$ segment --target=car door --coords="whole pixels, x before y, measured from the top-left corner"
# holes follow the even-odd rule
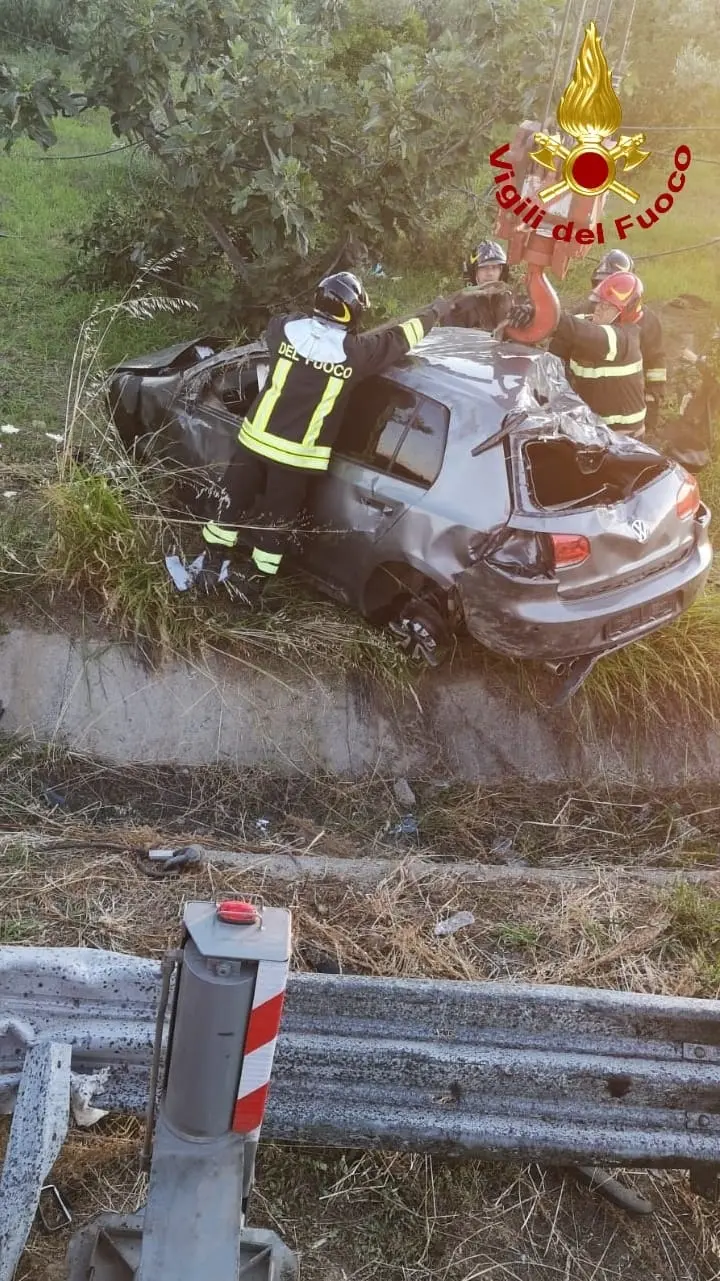
[[[304,568],[328,586],[340,588],[343,598],[353,601],[377,559],[377,544],[406,512],[423,497],[441,467],[447,433],[448,410],[410,390],[379,376],[360,383],[350,398],[328,473],[317,481],[309,503],[312,528],[305,541],[302,562]],[[439,424],[441,441],[438,436],[438,412],[443,419]]]
[[[267,378],[269,364],[267,352],[257,344],[239,352],[233,352],[209,362],[186,379],[175,406],[176,432],[184,449],[182,461],[188,467],[203,467],[220,480],[235,452],[241,423]]]

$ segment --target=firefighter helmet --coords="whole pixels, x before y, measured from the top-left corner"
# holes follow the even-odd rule
[[[463,276],[468,283],[475,284],[475,274],[479,266],[494,266],[507,267],[507,256],[503,248],[498,242],[487,240],[477,245],[469,254],[468,260],[463,263]]]
[[[605,303],[617,308],[622,323],[627,324],[636,322],[642,314],[643,285],[638,276],[630,272],[617,272],[604,278],[593,290],[590,296],[591,303]]]
[[[370,307],[369,298],[359,278],[351,272],[340,272],[324,278],[316,288],[313,314],[322,318],[342,325],[350,329],[356,329],[362,312]]]
[[[634,260],[622,250],[614,249],[604,255],[593,273],[591,282],[594,289],[604,278],[619,272],[632,272],[634,268]]]

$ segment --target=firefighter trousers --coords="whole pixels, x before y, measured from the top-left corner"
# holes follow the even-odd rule
[[[207,544],[232,549],[237,543],[237,526],[259,524],[252,532],[253,540],[252,559],[257,569],[268,575],[276,574],[293,531],[293,525],[302,509],[313,472],[272,462],[239,444],[237,450],[225,474],[223,487],[229,498],[229,505],[218,522],[208,522],[202,530]]]

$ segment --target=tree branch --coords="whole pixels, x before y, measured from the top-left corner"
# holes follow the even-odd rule
[[[250,280],[246,260],[241,256],[240,252],[217,217],[203,212],[202,215],[204,222],[215,238],[225,254],[234,272],[246,283]]]
[[[246,262],[218,218],[214,215],[201,211],[202,218],[226,256],[235,274],[246,284],[249,279],[249,274]],[[143,132],[144,140],[156,156],[162,159],[157,132],[151,126]]]

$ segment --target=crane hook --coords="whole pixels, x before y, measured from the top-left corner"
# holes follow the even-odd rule
[[[561,313],[561,305],[559,299],[542,266],[534,263],[527,264],[526,286],[529,298],[535,308],[535,315],[530,325],[523,328],[505,327],[503,336],[505,340],[516,341],[529,345],[542,341],[552,333],[558,324]]]

